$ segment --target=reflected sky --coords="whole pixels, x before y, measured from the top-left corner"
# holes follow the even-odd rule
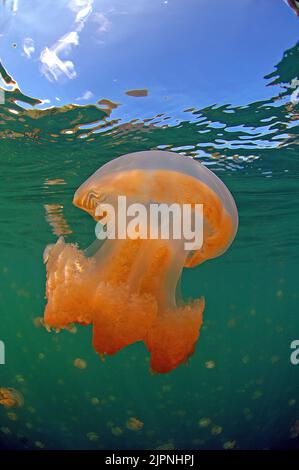
[[[54,4],[47,0],[42,2],[7,0],[1,3],[0,38],[1,60],[9,72],[19,83],[25,93],[46,100],[43,107],[72,103],[84,104],[106,98],[122,104],[115,112],[113,116],[142,117],[153,115],[157,110],[179,116],[179,112],[190,105],[200,107],[217,103],[242,104],[271,96],[272,90],[265,87],[264,75],[279,61],[284,50],[292,46],[298,38],[298,19],[282,0],[229,0],[222,2],[215,0],[140,0],[132,2],[125,0],[60,0]],[[149,89],[148,96],[131,96],[124,92],[134,89]]]

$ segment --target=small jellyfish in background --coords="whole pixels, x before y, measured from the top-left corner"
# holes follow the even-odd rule
[[[188,157],[165,151],[145,151],[126,155],[113,160],[104,165],[82,184],[74,195],[74,204],[89,213],[106,231],[118,232],[117,236],[98,239],[84,252],[74,244],[66,244],[61,236],[56,244],[47,247],[45,259],[47,274],[46,293],[48,302],[45,309],[45,325],[55,328],[67,328],[69,324],[93,325],[93,346],[101,356],[114,354],[128,345],[142,340],[151,354],[150,364],[152,371],[162,373],[168,372],[185,362],[194,350],[203,320],[204,302],[203,298],[184,303],[176,298],[177,287],[184,267],[192,267],[222,254],[232,242],[237,231],[238,217],[236,205],[228,189],[217,176],[200,163]],[[135,228],[135,237],[120,236],[117,229],[123,225],[124,209],[120,210],[119,201],[124,195],[132,217],[136,203],[148,209],[149,215],[153,204],[177,208],[187,205],[191,212],[196,212],[198,205],[202,205],[202,243],[195,249],[175,234],[174,225],[168,238],[159,236],[165,222],[163,218],[153,223],[151,218],[145,225],[143,218]],[[108,204],[115,209],[115,220],[113,225],[106,210]]]
[[[73,365],[77,368],[82,370],[87,368],[87,363],[84,359],[78,358],[77,358],[73,361]]]
[[[0,388],[0,405],[2,405],[6,408],[20,407],[23,406],[24,402],[23,395],[22,397],[21,393],[16,390],[12,388],[2,388],[4,387]]]
[[[142,421],[134,417],[131,417],[127,420],[126,425],[127,429],[131,430],[132,431],[139,431],[143,428],[144,424]]]

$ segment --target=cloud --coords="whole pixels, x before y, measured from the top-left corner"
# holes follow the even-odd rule
[[[12,3],[11,9],[12,9],[13,14],[17,14],[16,13],[18,10],[18,0],[13,0]]]
[[[87,7],[88,6],[92,6],[93,4],[93,0],[70,0],[68,4],[69,7],[72,11],[77,12]]]
[[[74,30],[66,34],[56,42],[53,46],[44,48],[40,55],[41,67],[42,73],[51,81],[55,80],[57,81],[61,75],[65,75],[70,79],[76,78],[77,74],[74,63],[70,60],[64,60],[61,58],[61,54],[67,55],[70,54],[72,47],[79,45],[79,34],[84,27],[87,20],[92,12],[94,0],[70,0],[68,4],[69,8],[76,13],[76,15],[73,26]]]
[[[67,54],[69,53],[72,47],[72,46],[76,46],[79,45],[79,35],[77,31],[71,31],[58,40],[58,41],[55,46],[55,50],[59,53],[63,52]]]
[[[101,33],[106,32],[110,29],[111,25],[111,23],[109,19],[102,13],[100,12],[95,12],[92,18],[95,23],[97,23],[98,26],[97,31]]]
[[[83,28],[85,23],[92,12],[93,2],[93,0],[70,0],[69,4],[68,5],[70,9],[76,13],[75,23],[80,25],[80,29],[82,29]]]
[[[75,21],[76,23],[85,22],[91,13],[92,12],[92,8],[88,6],[87,7],[81,10],[77,13]]]
[[[23,50],[27,58],[31,58],[31,55],[35,52],[35,48],[33,39],[28,37],[29,38],[25,38],[23,45]]]
[[[73,31],[68,33],[61,38],[50,48],[46,48],[41,52],[40,59],[42,65],[41,69],[43,74],[51,81],[56,80],[63,74],[67,76],[70,79],[74,79],[77,75],[73,62],[69,60],[62,60],[59,56],[60,53],[69,54],[72,47],[79,45],[79,35],[77,31]]]
[[[91,99],[94,96],[92,92],[88,90],[89,91],[87,91],[80,97],[76,98],[76,101],[80,101],[83,100],[87,101]]]
[[[45,47],[40,54],[41,70],[44,75],[51,81],[55,80],[57,81],[61,75],[65,75],[70,79],[76,78],[77,74],[74,63],[70,60],[64,60],[61,55],[69,55],[73,47],[79,45],[79,36],[84,27],[87,20],[92,14],[92,19],[97,25],[97,33],[105,33],[110,29],[111,25],[110,21],[104,13],[100,12],[93,13],[93,8],[94,0],[69,0],[68,8],[76,14],[73,25],[73,31],[66,34],[50,47]],[[34,41],[27,37],[27,44],[24,43],[24,52],[29,59],[34,50]],[[87,98],[82,97],[77,99],[89,99],[92,97],[87,95]]]

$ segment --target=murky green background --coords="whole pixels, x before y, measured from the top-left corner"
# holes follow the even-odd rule
[[[290,364],[290,342],[299,337],[298,304],[298,243],[299,229],[298,206],[299,186],[298,147],[298,105],[290,103],[290,88],[273,88],[273,99],[240,107],[218,106],[188,111],[179,123],[160,115],[147,122],[116,123],[106,110],[95,106],[53,108],[49,111],[32,111],[30,99],[16,90],[6,92],[6,104],[0,108],[0,251],[1,255],[0,338],[6,345],[6,366],[0,366],[0,387],[13,387],[24,396],[23,407],[10,409],[0,407],[0,443],[1,448],[30,449],[145,449],[149,448],[190,449],[217,449],[226,448],[253,449],[295,447],[299,428],[299,403],[298,398],[299,368]],[[94,240],[94,223],[88,215],[72,206],[72,196],[79,184],[104,163],[125,153],[165,147],[198,158],[224,180],[235,197],[239,209],[240,227],[236,240],[227,253],[196,268],[184,271],[182,286],[184,298],[205,296],[206,304],[204,325],[195,353],[188,363],[167,375],[152,375],[148,369],[148,354],[142,344],[134,344],[102,363],[91,346],[91,328],[78,327],[76,335],[67,331],[49,333],[37,323],[44,310],[45,271],[42,256],[45,246],[57,240],[55,220],[65,220],[57,226],[68,242],[75,241],[84,249]],[[298,65],[299,49],[298,45],[286,54],[269,80],[276,83],[289,83]],[[127,421],[131,416],[144,423],[141,430],[128,429]],[[86,369],[74,367],[74,359],[86,361]],[[95,121],[96,131],[79,127]]]

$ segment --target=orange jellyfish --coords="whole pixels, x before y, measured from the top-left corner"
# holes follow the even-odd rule
[[[47,271],[45,325],[56,328],[67,328],[71,323],[93,324],[93,346],[100,355],[111,355],[130,344],[142,340],[151,354],[150,367],[155,372],[166,373],[185,362],[194,351],[203,319],[204,298],[184,303],[177,303],[176,290],[184,267],[192,267],[223,253],[233,241],[237,230],[238,220],[237,208],[230,192],[221,180],[204,166],[191,158],[164,151],[146,151],[126,155],[113,160],[103,166],[82,184],[74,195],[74,204],[89,213],[103,230],[109,225],[109,230],[118,234],[97,240],[85,251],[81,250],[74,244],[66,244],[61,236],[55,245],[47,246],[44,257]],[[155,219],[155,224],[150,219],[140,219],[135,228],[135,236],[128,237],[123,230],[116,230],[122,225],[129,225],[119,205],[120,197],[125,198],[127,206],[133,207],[137,203],[150,210],[153,205],[181,208],[188,206],[192,215],[201,204],[202,210],[202,242],[196,247],[186,248],[185,239],[174,234],[175,227],[169,231],[169,237],[161,237],[166,218]],[[108,204],[115,209],[115,220],[106,209]]]

